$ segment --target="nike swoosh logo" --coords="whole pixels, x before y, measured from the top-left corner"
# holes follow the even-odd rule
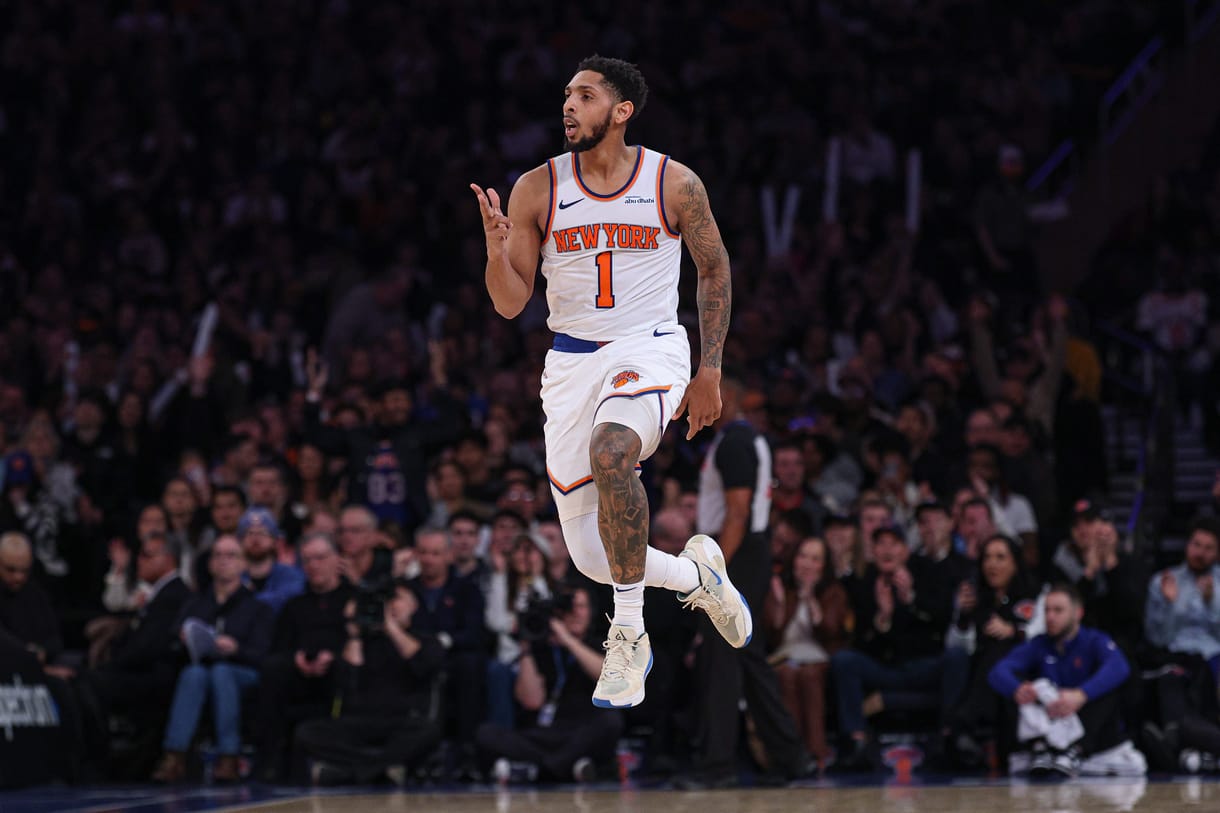
[[[625,592],[634,589],[633,587],[621,588],[617,588],[616,586],[615,591],[618,592]]]
[[[572,201],[566,203],[562,201],[559,202],[558,207],[561,211],[585,200],[583,198]]]
[[[709,572],[716,578],[717,584],[722,584],[723,582],[722,578],[718,574],[715,570],[705,565]]]
[[[653,332],[654,337],[661,337],[671,335],[673,335],[673,332],[660,332],[659,329],[654,329],[654,334]]]

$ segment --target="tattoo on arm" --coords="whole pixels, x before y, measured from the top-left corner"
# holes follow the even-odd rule
[[[679,198],[681,214],[681,232],[698,270],[697,302],[702,343],[701,366],[720,368],[731,314],[731,279],[729,257],[711,211],[706,190],[698,176],[688,170],[682,184],[682,193]]]
[[[649,512],[646,492],[634,469],[641,452],[641,440],[634,431],[620,424],[602,423],[595,429],[590,449],[591,465],[598,494],[598,527],[610,568],[612,580],[619,584],[633,584],[643,580],[649,529]]]

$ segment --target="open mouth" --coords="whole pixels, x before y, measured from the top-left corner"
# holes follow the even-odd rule
[[[565,136],[570,139],[574,137],[578,129],[576,122],[570,119],[564,119],[563,123],[564,127],[563,127]]]

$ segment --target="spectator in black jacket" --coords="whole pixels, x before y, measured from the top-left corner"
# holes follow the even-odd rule
[[[1076,587],[1083,597],[1085,610],[1084,625],[1105,632],[1122,648],[1128,659],[1133,659],[1141,640],[1146,578],[1137,562],[1120,548],[1119,534],[1114,524],[1102,516],[1094,502],[1083,498],[1074,504],[1070,539],[1061,543],[1052,558],[1050,575],[1052,582],[1065,582]]]
[[[336,690],[334,663],[341,652],[345,641],[343,613],[347,602],[353,595],[352,586],[341,579],[338,550],[331,536],[314,531],[304,537],[299,551],[307,585],[307,591],[288,600],[277,618],[271,654],[263,663],[260,678],[259,732],[263,779],[275,782],[284,776],[285,743],[290,721],[299,721],[327,715]]]
[[[876,529],[873,534],[873,563],[852,586],[851,597],[856,622],[853,645],[836,653],[831,660],[837,693],[840,731],[851,740],[837,764],[848,771],[871,768],[867,745],[868,737],[863,705],[866,690],[916,690],[939,691],[942,730],[967,681],[969,657],[962,649],[945,649],[944,640],[948,619],[948,599],[937,594],[908,567],[909,552],[902,531],[893,525]]]
[[[180,661],[173,648],[182,609],[191,594],[178,573],[179,551],[163,532],[153,531],[144,537],[137,558],[137,578],[151,588],[140,608],[111,643],[109,661],[79,674],[76,689],[84,714],[90,754],[104,753],[109,744],[107,718],[112,713],[129,714],[140,730],[160,730],[164,724],[164,711],[174,688]]]
[[[444,530],[424,528],[417,532],[415,542],[416,557],[419,564],[419,575],[409,583],[420,602],[412,623],[415,629],[435,636],[446,650],[448,714],[452,732],[467,750],[461,755],[463,763],[459,768],[474,770],[473,736],[484,715],[485,681],[491,636],[484,624],[484,597],[473,580],[457,576],[452,566],[452,553],[449,535]]]
[[[973,668],[969,687],[952,714],[952,754],[963,767],[976,768],[981,766],[984,754],[975,737],[979,725],[986,724],[1005,732],[1012,728],[1004,699],[995,694],[987,681],[991,669],[1013,648],[1044,630],[1039,584],[1026,570],[1021,547],[1011,538],[997,534],[984,543],[976,572],[956,589],[954,617],[949,629],[947,644],[973,654]]]
[[[211,590],[192,597],[184,607],[179,635],[184,644],[190,642],[193,660],[179,675],[172,702],[164,742],[165,754],[152,779],[162,782],[179,782],[185,777],[185,754],[191,743],[203,708],[210,697],[219,756],[212,776],[217,781],[237,780],[237,756],[240,746],[240,712],[242,691],[254,688],[259,681],[257,668],[269,649],[273,623],[273,611],[241,583],[245,562],[241,546],[236,537],[226,535],[216,539],[209,562],[212,584]],[[211,628],[210,642],[197,643],[204,636],[198,632],[205,624]]]
[[[296,730],[296,740],[303,753],[315,759],[311,773],[314,783],[333,784],[355,781],[363,784],[386,776],[398,781],[397,771],[423,758],[442,737],[434,697],[434,678],[443,665],[446,650],[434,636],[415,629],[413,620],[420,603],[406,582],[397,582],[392,599],[385,606],[383,619],[376,625],[358,625],[354,619],[354,602],[348,602],[347,641],[335,666],[340,689],[339,716],[303,722]]]
[[[18,640],[44,664],[52,663],[63,647],[56,615],[52,607],[51,599],[38,583],[29,579],[34,559],[28,537],[18,531],[0,534],[0,629],[5,630]]]

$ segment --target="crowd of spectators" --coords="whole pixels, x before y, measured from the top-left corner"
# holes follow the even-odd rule
[[[1212,602],[1217,533],[1201,526],[1184,573],[1139,585],[1127,540],[1096,509],[1108,483],[1101,420],[1101,363],[1085,317],[1122,312],[1107,295],[1075,303],[1040,286],[1020,176],[1062,136],[1090,125],[1074,118],[1160,19],[1153,1],[1041,3],[1020,13],[969,2],[640,4],[554,8],[524,22],[515,5],[480,2],[23,2],[0,10],[0,507],[0,632],[18,638],[79,708],[78,738],[96,755],[115,743],[116,718],[135,719],[136,745],[99,770],[181,780],[204,729],[218,752],[213,779],[238,780],[242,742],[253,743],[265,776],[292,776],[309,757],[319,780],[370,780],[430,760],[460,776],[484,776],[497,745],[545,778],[590,777],[623,731],[649,729],[652,764],[679,766],[696,728],[681,701],[699,643],[693,623],[649,624],[663,666],[648,689],[673,701],[594,718],[586,696],[607,596],[570,566],[546,483],[537,382],[549,337],[541,298],[513,323],[496,317],[482,289],[483,247],[468,180],[501,188],[557,149],[560,92],[574,63],[596,49],[639,61],[653,94],[631,137],[677,156],[704,177],[733,260],[734,318],[724,362],[743,373],[742,411],[775,450],[771,540],[776,578],[764,617],[786,702],[816,760],[831,762],[825,709],[843,736],[840,766],[866,766],[868,733],[895,678],[935,693],[937,753],[976,766],[978,733],[1007,713],[985,676],[1032,626],[1047,579],[1080,587],[1086,625],[1108,632],[1132,661],[1145,656],[1139,609],[1184,616],[1182,632],[1152,639],[1160,651],[1198,655],[1182,672],[1198,701],[1152,721],[1155,742],[1214,751],[1215,709],[1200,707],[1220,649],[1220,606]],[[1220,300],[1181,293],[1215,279],[1220,173],[1157,190],[1146,231],[1178,309],[1150,299],[1138,322],[1203,387],[1204,314]],[[671,431],[644,470],[659,547],[694,532],[694,491],[707,437]],[[843,139],[839,220],[822,223],[805,203],[786,251],[768,256],[756,193],[767,182],[820,189],[828,138]],[[915,145],[925,152],[922,230],[911,235],[900,210],[901,154]],[[210,341],[194,347],[209,302],[218,314]],[[554,733],[575,729],[591,737],[556,752]],[[1194,214],[1180,240],[1163,249],[1184,206]],[[692,273],[684,284],[682,317],[694,329]],[[1163,324],[1169,310],[1188,333]]]

